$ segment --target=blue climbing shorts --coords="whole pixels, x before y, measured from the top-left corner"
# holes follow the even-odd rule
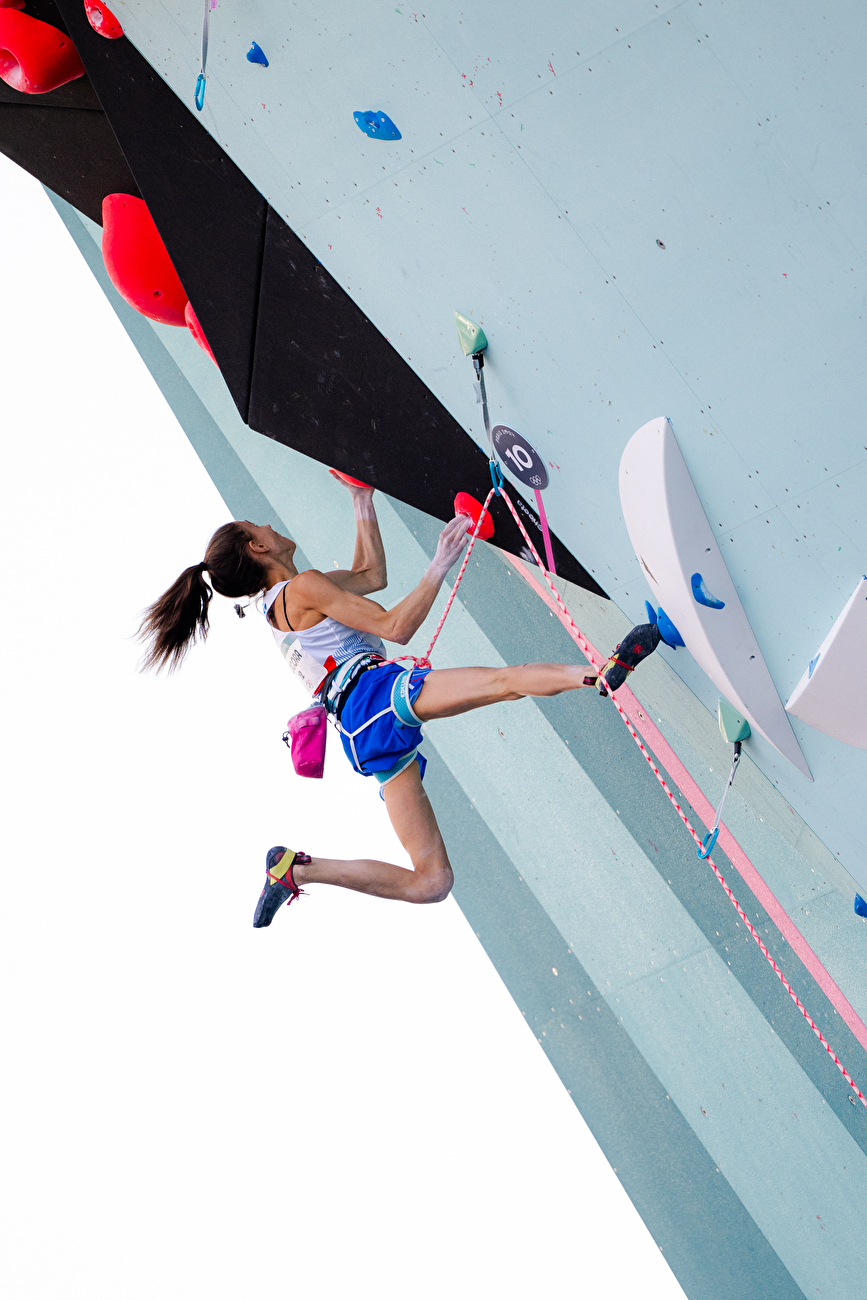
[[[417,750],[422,738],[421,725],[412,707],[431,668],[407,669],[397,664],[383,664],[362,673],[346,700],[341,712],[339,728],[344,749],[355,770],[363,775],[374,775],[381,786],[397,777],[417,758],[422,776],[427,762]]]

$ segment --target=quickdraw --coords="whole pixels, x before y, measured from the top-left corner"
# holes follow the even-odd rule
[[[728,791],[732,784],[737,770],[741,755],[742,743],[738,741],[733,744],[734,753],[730,773],[717,809],[713,824],[696,851],[699,858],[706,860],[717,842],[723,809]]]
[[[206,73],[209,37],[209,20],[210,10],[216,7],[216,0],[204,0],[204,10],[202,30],[200,61],[200,71],[198,75],[195,89],[194,100],[197,111],[201,112],[204,106],[206,83]]]

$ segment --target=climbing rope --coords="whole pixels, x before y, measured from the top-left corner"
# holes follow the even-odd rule
[[[463,562],[453,586],[447,603],[424,656],[418,657],[411,655],[406,655],[383,661],[387,663],[395,663],[407,660],[412,660],[417,668],[431,668],[430,656],[447,618],[468,565],[471,554],[480,530],[483,525],[486,510],[496,490],[493,486],[484,501],[477,521],[472,531],[469,544]]]
[[[867,1109],[867,1100],[793,989],[712,859],[707,857],[707,861],[735,909],[792,1000],[854,1093]],[[548,586],[567,622],[567,630],[594,668],[602,668],[602,664],[574,621],[541,560],[505,488],[501,486],[500,491]],[[610,698],[626,726],[699,849],[703,848],[703,842],[691,824],[619,702],[609,693]],[[438,636],[444,618],[437,630]]]
[[[701,857],[706,860],[730,901],[786,991],[858,1099],[867,1109],[867,1100],[795,992],[713,860],[708,856],[713,843],[704,854],[704,842],[694,829],[618,700],[609,691],[608,695],[628,730],[697,846]],[[487,508],[494,494],[502,496],[564,618],[567,630],[593,667],[601,670],[604,663],[576,625],[561,596],[554,584],[504,486],[501,475],[495,476],[492,461],[492,478],[494,483],[486,498],[471,536],[470,544],[446,605],[425,655],[421,659],[409,654],[387,662],[412,659],[417,667],[430,667],[430,655],[442,630],[464,575]],[[722,809],[721,804],[713,829],[717,830]]]

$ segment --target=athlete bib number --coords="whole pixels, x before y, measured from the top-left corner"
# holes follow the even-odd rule
[[[289,667],[294,674],[302,683],[304,687],[311,696],[317,693],[327,673],[326,667],[318,662],[314,657],[304,650],[297,639],[289,643],[288,636],[281,645],[281,650]]]

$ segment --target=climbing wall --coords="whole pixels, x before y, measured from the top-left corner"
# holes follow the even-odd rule
[[[232,509],[288,527],[314,562],[329,564],[340,526],[319,460],[382,449],[407,478],[382,509],[398,597],[427,562],[448,474],[484,475],[483,436],[470,365],[456,344],[455,308],[480,321],[490,341],[485,372],[493,417],[527,435],[548,466],[547,512],[583,586],[564,588],[586,631],[606,652],[643,613],[647,587],[622,517],[617,475],[626,443],[646,421],[666,415],[779,697],[789,698],[867,570],[863,420],[863,7],[728,3],[537,4],[442,3],[417,12],[397,5],[221,4],[213,11],[204,110],[194,110],[202,6],[116,2],[127,41],[80,40],[105,116],[184,278],[201,286],[223,378],[188,335],[117,309]],[[863,1108],[747,931],[609,703],[587,694],[454,721],[432,735],[431,790],[455,850],[460,903],[688,1292],[695,1299],[857,1294],[867,1180]],[[755,733],[728,804],[721,865],[750,922],[862,1092],[867,1010],[861,924],[851,912],[855,886],[867,891],[862,805],[867,767],[864,751],[791,718],[813,782]],[[675,796],[702,832],[729,763],[713,719],[717,692],[687,651],[662,649],[634,677],[637,725],[657,726]],[[441,651],[443,664],[576,654],[555,614],[493,549],[483,549]],[[318,283],[315,352],[338,302],[360,402],[374,392],[383,410],[391,380],[436,420],[398,418],[387,433],[343,425],[336,407],[299,449],[285,347],[314,316],[298,303]],[[386,112],[402,138],[373,140],[358,130],[355,112]],[[63,211],[98,275],[98,230]],[[426,514],[406,504],[427,480],[441,493]],[[143,107],[161,94],[175,125],[168,134]],[[79,0],[58,0],[70,26],[81,23]],[[79,207],[105,184],[91,169]],[[842,693],[863,690],[856,670],[839,681]],[[255,40],[269,66],[245,59]]]
[[[130,40],[458,423],[483,442],[469,363],[458,350],[452,315],[457,307],[481,321],[490,341],[486,373],[493,416],[529,436],[550,468],[546,505],[554,531],[596,582],[635,620],[648,593],[620,516],[616,472],[627,438],[651,417],[667,414],[782,701],[790,695],[867,566],[862,502],[867,461],[860,423],[863,332],[861,181],[854,160],[863,144],[857,35],[865,21],[862,8],[843,3],[823,17],[808,6],[738,4],[540,4],[529,32],[524,6],[438,4],[420,12],[389,4],[219,6],[213,12],[204,110],[194,112],[201,15],[196,5],[171,8],[121,0],[114,6]],[[864,879],[864,839],[857,808],[867,771],[865,755],[793,720],[814,785],[757,735],[749,753],[851,873]],[[662,650],[680,676],[711,709],[716,691],[687,653]],[[398,141],[371,140],[358,129],[353,112],[384,110],[402,133]],[[257,328],[279,334],[281,302],[264,298]],[[246,61],[253,40],[268,57],[268,67]],[[155,148],[142,119],[139,145]]]
[[[747,763],[726,805],[726,832],[714,854],[743,910],[734,910],[609,700],[584,692],[482,710],[426,728],[427,784],[453,856],[459,904],[691,1300],[794,1300],[815,1294],[858,1295],[861,1282],[860,1247],[867,1204],[867,1112],[793,999],[796,995],[857,1086],[865,1076],[867,992],[862,955],[864,924],[852,917],[852,884],[835,859],[755,765]],[[294,531],[307,561],[327,569],[352,546],[352,518],[324,466],[245,427],[216,369],[187,332],[148,321],[118,298],[98,252],[101,231],[58,200],[58,210],[231,510]],[[480,543],[436,651],[438,665],[513,662],[525,655],[530,629],[540,658],[574,658],[574,642],[532,584],[533,570]],[[717,723],[665,661],[654,655],[631,680],[639,697],[625,705],[665,771],[683,811],[701,831],[708,825],[724,776]],[[389,600],[397,600],[414,585],[437,545],[438,521],[380,494],[379,511],[389,561]],[[629,622],[615,604],[562,581],[559,585],[583,630],[598,647],[619,641]],[[745,926],[746,919],[786,976],[785,987]],[[441,605],[408,649],[418,654],[428,642]],[[287,808],[304,795],[288,779]]]

